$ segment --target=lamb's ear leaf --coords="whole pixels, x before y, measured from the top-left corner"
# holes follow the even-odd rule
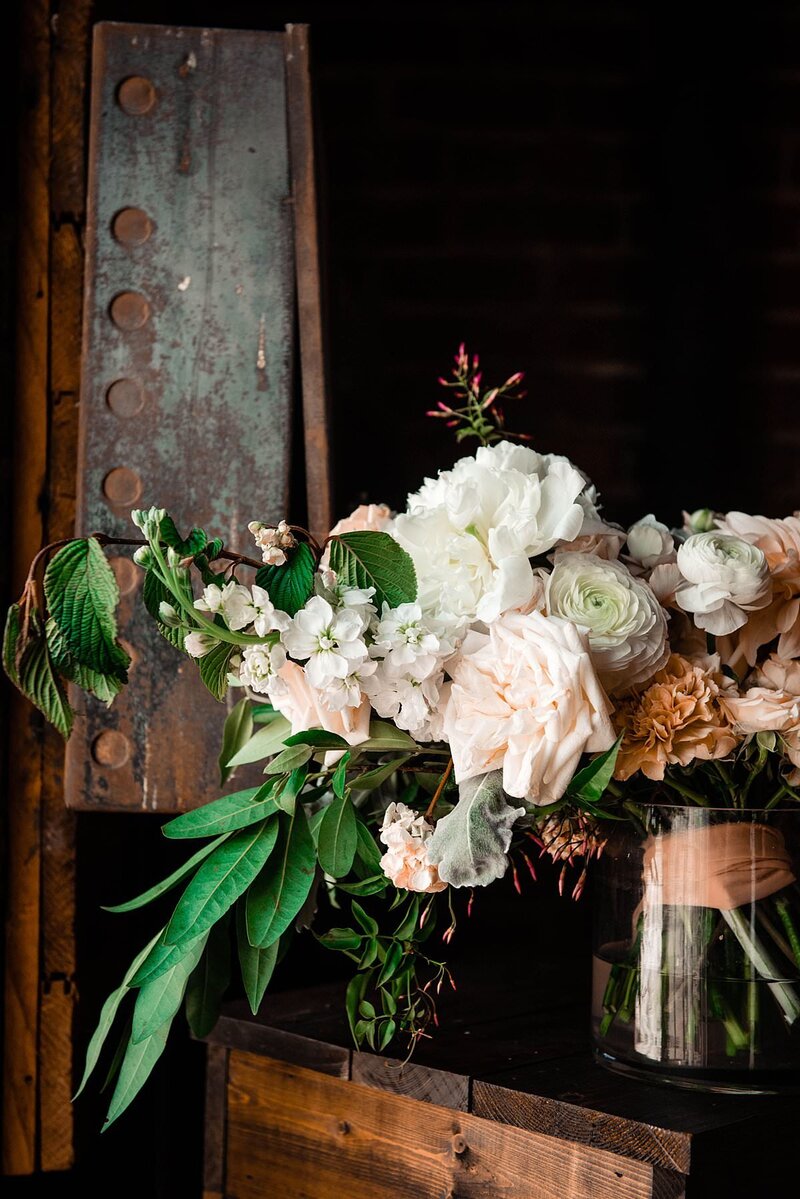
[[[513,808],[507,803],[502,787],[502,771],[496,770],[485,775],[467,779],[459,785],[459,800],[451,812],[439,819],[428,846],[430,862],[438,867],[440,879],[455,887],[484,886],[503,876],[508,865],[508,853],[514,822],[525,813],[525,808]]]

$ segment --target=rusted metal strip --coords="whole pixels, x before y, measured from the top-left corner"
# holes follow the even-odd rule
[[[156,503],[169,509],[179,525],[194,521],[239,546],[249,518],[276,519],[285,513],[288,491],[294,288],[283,34],[105,23],[96,27],[92,78],[85,312],[77,524],[80,531],[130,532],[129,509]],[[161,639],[139,603],[140,572],[122,555],[113,563],[122,592],[121,635],[133,650],[132,690],[110,708],[84,701],[68,753],[67,798],[71,807],[165,811],[195,806],[217,793],[216,759],[224,710],[199,686],[195,668]]]
[[[309,66],[308,25],[287,25],[286,48],[288,111],[295,219],[294,225],[306,483],[309,527],[317,537],[324,537],[332,526],[332,495],[328,409],[324,341],[311,86]]]

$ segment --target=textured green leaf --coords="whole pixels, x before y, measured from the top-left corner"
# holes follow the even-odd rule
[[[159,528],[160,538],[167,545],[178,553],[182,557],[193,557],[203,551],[207,545],[207,538],[205,532],[199,528],[193,528],[186,538],[182,538],[178,531],[172,518],[167,514],[161,519]]]
[[[17,667],[17,657],[20,644],[21,625],[20,620],[21,612],[19,604],[14,604],[9,607],[4,628],[3,647],[3,663],[5,672],[12,683],[19,689],[19,679]]]
[[[186,991],[186,1016],[191,1031],[196,1038],[202,1039],[210,1033],[217,1021],[224,995],[229,985],[231,976],[229,918],[229,912],[224,918],[212,927],[202,958],[190,976]]]
[[[278,716],[257,731],[250,739],[233,757],[227,764],[232,768],[262,760],[273,755],[284,747],[284,739],[291,733],[291,723],[282,716]]]
[[[298,806],[293,817],[281,812],[278,818],[280,826],[278,840],[269,869],[262,872],[248,891],[246,909],[248,937],[251,944],[265,948],[278,939],[294,920],[306,900],[314,879],[316,864],[316,852],[303,807]]]
[[[255,583],[267,591],[275,608],[293,616],[303,607],[313,592],[316,563],[314,554],[307,542],[302,542],[287,554],[287,562],[280,566],[264,566],[256,572]]]
[[[612,777],[622,738],[622,733],[610,748],[593,759],[589,764],[574,775],[568,787],[569,796],[579,801],[595,803],[601,799]]]
[[[55,669],[63,676],[85,691],[93,694],[104,703],[111,704],[122,689],[123,684],[115,675],[103,675],[80,663],[69,653],[63,633],[52,618],[46,624],[46,638]]]
[[[409,555],[389,534],[381,532],[360,531],[337,535],[330,544],[330,563],[340,584],[358,588],[375,588],[374,602],[379,612],[384,602],[393,608],[403,603],[412,602],[417,598],[417,581],[413,562]]]
[[[214,697],[218,700],[223,700],[228,690],[228,676],[230,672],[230,662],[234,654],[241,652],[240,647],[226,642],[221,642],[198,660],[199,673],[202,682]]]
[[[114,1022],[118,1010],[123,999],[130,989],[130,982],[139,967],[162,934],[158,933],[134,959],[127,971],[119,987],[108,996],[102,1007],[98,1023],[88,1044],[84,1070],[80,1084],[74,1096],[73,1101],[81,1094],[98,1061],[102,1049]]]
[[[135,1044],[151,1036],[166,1021],[171,1021],[181,1004],[189,978],[197,965],[203,952],[208,936],[206,932],[193,941],[185,954],[169,969],[144,984],[139,991],[134,1008],[131,1038]]]
[[[237,832],[220,845],[199,868],[179,900],[165,934],[165,943],[175,945],[185,938],[194,938],[217,921],[247,889],[261,870],[275,847],[278,830],[277,817],[271,817],[256,825]]]
[[[103,1132],[117,1119],[133,1100],[144,1085],[165,1048],[171,1022],[166,1020],[153,1035],[138,1043],[129,1041],[103,1128]]]
[[[178,839],[213,836],[245,828],[274,814],[277,808],[272,794],[277,780],[272,779],[258,788],[250,788],[228,795],[178,816],[162,827],[162,833],[170,839]]]
[[[352,867],[357,847],[357,823],[355,810],[349,797],[337,796],[326,809],[318,832],[318,855],[320,864],[324,872],[334,878],[340,878],[346,876]]]
[[[53,556],[45,572],[44,589],[50,614],[64,636],[67,649],[76,661],[102,675],[113,675],[123,683],[127,681],[128,655],[117,641],[116,610],[119,594],[114,575],[98,542],[93,538],[72,541]]]
[[[273,973],[278,957],[280,941],[276,940],[270,945],[263,949],[250,944],[248,937],[245,905],[242,901],[236,908],[237,924],[237,937],[240,968],[246,996],[253,1014],[257,1015],[266,990]]]
[[[507,855],[515,821],[526,812],[524,808],[512,808],[506,801],[502,788],[502,771],[497,770],[484,775],[465,780],[459,787],[459,801],[451,812],[438,820],[435,831],[428,844],[429,860],[438,867],[440,878],[454,887],[484,886],[503,876],[508,865]]]
[[[180,882],[221,843],[224,837],[220,837],[204,846],[166,878],[134,898],[119,905],[103,906],[103,910],[114,913],[122,913],[143,907],[171,889]]]
[[[28,635],[17,660],[17,684],[21,692],[37,707],[62,735],[66,739],[70,736],[74,715],[60,679],[56,673],[44,632],[37,613],[34,608],[30,614],[28,625]]]
[[[177,649],[183,651],[185,641],[186,631],[181,628],[172,628],[163,624],[160,619],[160,606],[163,601],[175,605],[175,598],[152,568],[146,572],[143,584],[142,597],[147,611],[155,621],[161,635]],[[192,596],[188,594],[185,599],[189,605],[193,602]]]
[[[295,745],[285,749],[274,758],[264,769],[264,773],[271,774],[278,774],[293,771],[306,763],[312,755],[312,749],[306,745]]]
[[[221,751],[219,757],[220,785],[224,785],[232,773],[230,761],[235,755],[251,738],[254,729],[251,701],[246,697],[238,702],[229,713],[224,725]]]

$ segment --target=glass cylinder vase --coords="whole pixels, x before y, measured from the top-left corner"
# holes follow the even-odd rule
[[[800,809],[744,810],[648,804],[637,806],[637,822],[615,825],[598,866],[596,879],[592,1026],[597,1060],[611,1069],[698,1089],[752,1093],[800,1090]]]

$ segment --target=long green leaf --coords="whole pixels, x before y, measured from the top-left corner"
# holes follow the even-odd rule
[[[172,1021],[165,1021],[150,1037],[138,1043],[129,1041],[102,1131],[106,1130],[122,1113],[130,1104],[144,1085],[164,1050]]]
[[[233,755],[228,764],[232,768],[262,760],[273,755],[284,748],[284,739],[291,733],[291,723],[282,716],[278,716],[256,732],[244,746]]]
[[[589,764],[574,775],[568,787],[569,796],[579,801],[595,803],[601,799],[612,777],[622,738],[622,733],[610,748],[593,759]]]
[[[411,557],[388,533],[359,531],[338,535],[330,542],[330,563],[339,583],[350,587],[375,589],[374,602],[380,612],[383,602],[392,607],[415,600],[417,596],[417,582],[415,570]]]
[[[131,660],[117,641],[116,607],[120,598],[115,577],[97,540],[91,538],[74,540],[54,555],[45,572],[44,589],[50,614],[63,634],[70,654],[80,663],[103,675],[113,675],[123,682],[127,681],[127,670]]]
[[[184,938],[193,938],[216,922],[247,889],[262,869],[273,850],[278,833],[277,818],[273,816],[252,827],[240,830],[218,847],[201,866],[188,885],[177,905],[165,934],[165,943],[175,945]]]
[[[171,889],[180,882],[224,840],[224,835],[204,846],[185,862],[163,880],[136,897],[121,904],[111,906],[103,905],[103,910],[114,913],[122,913],[143,907]]]
[[[326,809],[319,829],[318,840],[318,853],[320,865],[325,873],[335,878],[344,877],[352,867],[358,843],[356,814],[351,800],[345,795],[336,797]]]
[[[234,756],[249,740],[253,733],[252,703],[246,696],[234,706],[225,721],[221,750],[219,758],[220,780],[220,785],[224,786],[232,772],[230,761]]]
[[[370,723],[370,738],[353,748],[359,751],[390,751],[394,750],[415,752],[420,748],[410,735],[389,722],[379,720],[375,720]]]
[[[230,982],[230,957],[229,912],[224,918],[212,927],[203,956],[189,979],[186,991],[186,1014],[189,1027],[196,1038],[202,1039],[210,1033],[217,1021],[224,995]]]
[[[282,812],[279,816],[280,830],[274,856],[269,869],[262,872],[250,888],[247,895],[246,910],[248,938],[251,944],[264,949],[277,940],[289,926],[303,906],[313,883],[316,864],[316,853],[304,809],[299,805],[292,817]]]
[[[130,989],[130,982],[137,970],[161,935],[160,931],[135,958],[126,972],[121,984],[107,998],[102,1007],[98,1023],[88,1043],[84,1070],[80,1084],[73,1098],[73,1102],[81,1094],[98,1061],[104,1044],[112,1027],[118,1010],[123,999]]]
[[[212,836],[245,828],[274,814],[277,810],[273,795],[276,780],[272,778],[257,788],[250,788],[228,795],[178,816],[162,827],[163,834],[170,839],[181,839]]]
[[[410,755],[405,754],[365,772],[364,774],[352,777],[351,786],[353,791],[364,792],[374,790],[394,774],[403,765],[408,761]]]
[[[264,769],[264,773],[271,774],[278,774],[296,770],[307,762],[312,755],[312,748],[306,745],[295,745],[285,749],[274,758]]]
[[[250,944],[247,932],[246,907],[244,903],[240,903],[236,908],[238,953],[242,979],[247,999],[253,1014],[257,1015],[266,990],[273,973],[278,957],[280,941],[276,940],[270,945],[263,949]]]
[[[302,542],[288,554],[287,562],[280,566],[264,566],[256,572],[255,583],[267,591],[275,608],[293,616],[302,608],[313,592],[316,559],[309,545]]]
[[[165,928],[148,955],[139,967],[130,982],[131,987],[138,988],[170,970],[191,951],[193,940],[188,937],[176,945],[167,944],[165,940],[166,928]]]
[[[171,1021],[181,1004],[189,978],[199,961],[206,944],[208,932],[192,943],[185,955],[168,970],[144,984],[139,991],[134,1009],[131,1038],[134,1043],[139,1043],[152,1035],[167,1021]]]

